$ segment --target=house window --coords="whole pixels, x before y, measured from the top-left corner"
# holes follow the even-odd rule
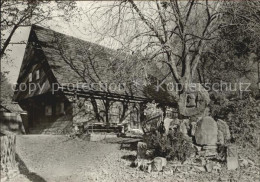
[[[45,105],[45,115],[47,116],[51,116],[52,114],[52,106],[51,105],[47,105],[46,107]]]
[[[36,73],[36,80],[40,79],[40,70],[37,70]]]
[[[30,73],[29,76],[29,82],[32,82],[32,73]]]
[[[57,103],[56,108],[56,115],[64,114],[64,104],[62,101],[61,103]]]
[[[62,103],[64,102],[60,103],[61,109],[61,113],[64,113],[64,103]]]

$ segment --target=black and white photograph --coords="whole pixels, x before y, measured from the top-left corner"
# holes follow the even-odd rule
[[[184,182],[260,182],[260,0],[95,0],[0,0],[1,27],[0,72],[0,147],[1,151],[0,182]]]

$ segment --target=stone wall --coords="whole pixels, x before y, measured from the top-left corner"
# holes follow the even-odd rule
[[[2,136],[0,137],[1,139],[1,181],[5,181],[6,179],[10,178],[19,172],[16,164],[15,156],[16,150],[15,151],[16,140],[16,136],[14,135],[11,135],[7,136]]]

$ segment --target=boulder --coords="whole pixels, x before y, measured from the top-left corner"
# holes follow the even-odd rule
[[[226,122],[220,119],[218,119],[217,122],[218,130],[219,130],[223,133],[224,141],[227,142],[225,141],[230,140],[231,136],[230,137],[230,132],[229,127]]]
[[[145,159],[146,157],[147,148],[147,144],[143,142],[138,142],[137,147],[137,159]]]
[[[230,170],[234,170],[238,168],[239,166],[237,158],[233,157],[227,157],[227,169]]]
[[[216,121],[211,117],[207,116],[208,117],[203,117],[202,119],[198,121],[195,134],[195,139],[197,144],[202,145],[216,145],[217,141],[218,129]]]
[[[230,145],[228,146],[227,147],[227,169],[230,170],[234,170],[238,168],[239,166],[238,160],[238,156],[237,147],[234,145]]]
[[[167,162],[166,158],[161,157],[158,157],[154,158],[154,159],[152,163],[152,170],[154,171],[158,171],[158,172],[163,170],[164,166],[165,168],[167,164]]]
[[[225,142],[224,133],[223,135],[222,131],[218,130],[218,137],[217,135],[218,139],[218,143],[223,145]]]
[[[164,120],[165,134],[168,135],[170,126],[171,126],[171,124],[173,121],[173,119],[167,118],[164,119]]]

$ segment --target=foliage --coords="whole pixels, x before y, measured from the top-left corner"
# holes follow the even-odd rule
[[[202,54],[198,72],[200,82],[205,83],[220,83],[221,81],[235,84],[239,82],[247,83],[251,83],[250,89],[255,93],[259,92],[256,84],[257,82],[257,68],[260,58],[259,50],[260,34],[259,35],[260,21],[260,3],[256,1],[244,1],[238,2],[226,1],[221,4],[222,17],[217,23],[219,26],[218,36],[219,38],[210,42],[206,51]]]
[[[167,158],[172,159],[177,159],[183,162],[192,155],[195,151],[195,150],[192,145],[190,141],[189,141],[184,137],[182,131],[181,133],[179,129],[177,129],[177,131],[169,133],[168,137],[170,142],[168,146],[167,147],[169,152]]]
[[[260,114],[259,102],[253,98],[249,95],[242,100],[228,100],[224,98],[219,98],[211,103],[210,108],[211,106],[211,113],[215,119],[224,119],[230,127],[231,137],[231,141],[241,144],[246,145],[250,144],[251,145],[256,146],[259,139],[260,121],[259,112]]]
[[[228,44],[230,48],[234,50],[233,54],[239,57],[244,55],[248,55],[253,52],[260,54],[259,53],[259,49],[258,45],[260,40],[260,35],[259,31],[260,25],[260,1],[244,1],[239,3],[235,2],[225,2],[223,8],[224,14],[222,18],[223,20],[221,27],[221,34]]]
[[[165,157],[169,160],[178,160],[183,162],[188,158],[195,152],[190,141],[187,140],[180,131],[177,127],[176,130],[169,132],[168,136],[162,135],[158,132],[154,132],[150,134],[147,138],[147,142],[149,147],[155,150],[154,155],[157,156]]]

